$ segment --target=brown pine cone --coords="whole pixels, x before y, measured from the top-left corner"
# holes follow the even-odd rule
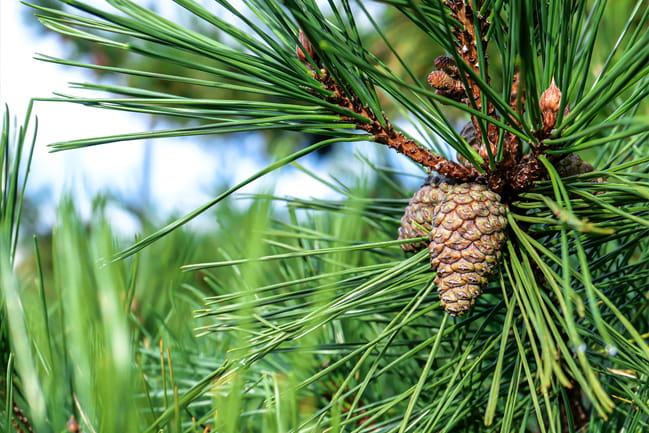
[[[435,208],[443,197],[447,194],[454,182],[449,178],[442,176],[428,176],[422,186],[414,195],[410,200],[401,221],[401,225],[398,231],[399,235],[397,239],[402,240],[411,239],[419,237],[428,236],[432,226],[432,222]],[[428,241],[423,242],[409,243],[401,244],[401,249],[405,252],[417,252],[428,247]]]
[[[594,167],[589,162],[585,161],[575,154],[571,154],[557,162],[555,165],[557,172],[562,178],[565,177],[588,173],[594,171]],[[603,176],[590,180],[590,182],[599,183],[604,183],[607,181]],[[569,193],[569,198],[579,198],[579,195],[574,193]],[[594,194],[599,195],[606,193],[605,191],[598,191]]]
[[[480,150],[482,146],[481,139],[476,130],[472,122],[470,121],[465,124],[460,132],[460,134],[468,143],[473,149],[480,153]],[[457,156],[458,161],[465,166],[469,165],[469,163],[463,156],[458,153]]]
[[[480,156],[484,161],[488,161],[489,157],[486,146],[482,142],[482,138],[476,129],[472,121],[468,121],[463,127],[460,132],[460,134],[467,142]],[[457,156],[458,161],[463,165],[467,166],[471,165],[464,157],[458,153]],[[495,145],[491,143],[491,154],[496,156],[497,149]]]
[[[564,177],[582,174],[594,171],[593,166],[589,163],[581,159],[577,154],[571,154],[566,157],[562,159],[556,164],[556,168],[558,173],[561,177]]]
[[[431,265],[436,271],[436,282],[442,306],[453,316],[465,314],[475,303],[475,299],[482,294],[482,288],[487,282],[487,278],[496,266],[505,237],[504,230],[507,224],[505,215],[506,209],[497,193],[488,190],[485,185],[464,183],[452,186],[435,210],[429,244]]]

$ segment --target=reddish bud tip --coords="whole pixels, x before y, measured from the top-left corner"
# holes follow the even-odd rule
[[[552,81],[548,89],[543,92],[539,101],[539,104],[542,111],[552,111],[557,112],[559,111],[562,94],[560,90],[556,85],[554,78],[552,78]]]
[[[560,106],[562,95],[561,91],[556,85],[554,78],[552,78],[552,81],[548,89],[544,91],[539,100],[539,104],[543,117],[543,124],[545,129],[551,129],[555,125]]]
[[[66,428],[68,432],[75,433],[79,433],[80,431],[80,427],[74,415],[72,415],[69,419],[66,424]]]
[[[301,61],[305,63],[309,63],[307,56],[308,55],[311,59],[315,59],[315,52],[310,42],[302,30],[299,30],[299,43],[296,47],[296,55]],[[305,53],[302,48],[307,51],[305,55]]]

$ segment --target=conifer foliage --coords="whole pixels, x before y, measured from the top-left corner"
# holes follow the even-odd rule
[[[110,0],[100,6],[75,0],[61,0],[65,9],[34,7],[43,24],[54,32],[206,73],[212,79],[111,65],[94,65],[40,55],[41,60],[188,85],[237,91],[235,100],[210,99],[113,84],[74,84],[83,90],[104,91],[96,97],[61,95],[46,99],[192,120],[182,127],[54,143],[55,152],[135,139],[277,130],[316,134],[324,140],[283,157],[191,212],[112,256],[121,260],[136,254],[257,179],[323,147],[342,142],[368,141],[394,150],[432,176],[413,197],[385,167],[372,166],[377,184],[322,180],[342,197],[336,200],[258,196],[255,203],[270,199],[289,204],[283,218],[255,220],[234,245],[220,244],[213,261],[184,265],[182,270],[196,272],[215,293],[196,314],[199,338],[215,343],[211,371],[197,377],[190,368],[178,378],[173,399],[149,389],[141,411],[143,431],[197,431],[199,424],[214,431],[479,432],[640,432],[649,430],[649,325],[647,287],[649,275],[649,8],[645,1],[444,0],[318,1],[313,0],[175,1],[181,13],[211,25],[213,34],[198,33],[131,0]],[[431,56],[428,76],[414,74],[400,50],[409,42],[390,38],[379,15],[399,14],[407,25],[420,30],[421,56]],[[99,404],[89,413],[88,425],[101,422]],[[460,112],[467,124],[459,131],[450,115]],[[387,57],[377,57],[368,46],[384,46]]]

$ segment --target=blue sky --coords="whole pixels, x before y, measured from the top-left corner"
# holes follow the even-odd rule
[[[136,142],[117,143],[70,151],[50,153],[47,145],[53,142],[130,132],[150,130],[152,126],[161,127],[160,121],[152,124],[151,118],[109,110],[94,109],[67,103],[38,102],[34,110],[40,122],[34,161],[28,188],[31,194],[39,193],[41,219],[46,224],[54,223],[56,204],[64,191],[72,191],[81,210],[88,213],[92,197],[101,191],[110,190],[131,201],[142,199],[143,157],[148,145],[152,154],[152,168],[149,179],[151,201],[155,203],[159,214],[164,218],[172,213],[184,214],[210,200],[214,195],[217,182],[233,183],[241,180],[260,168],[262,161],[235,147],[221,137],[173,139],[158,140],[152,143]],[[21,118],[31,97],[49,97],[55,92],[80,94],[76,90],[70,91],[68,82],[96,81],[96,76],[85,70],[60,66],[32,59],[36,53],[65,57],[66,49],[56,35],[37,34],[32,27],[25,26],[20,11],[26,7],[13,0],[0,3],[0,102],[9,106],[13,115]],[[260,187],[267,191],[269,181],[278,181],[274,193],[281,195],[313,196],[323,198],[332,194],[327,188],[294,169],[279,176],[271,177],[265,185],[258,183],[244,192],[251,192]],[[376,153],[375,144],[361,143],[344,151],[361,153],[372,158]],[[120,222],[126,216],[117,214],[118,223],[128,232],[137,230],[128,219]],[[317,162],[308,160],[301,163],[319,171],[329,171],[330,167],[319,166]],[[245,145],[254,147],[259,137],[247,136]],[[400,161],[408,171],[416,173],[417,169],[406,161]],[[339,176],[351,169],[343,165],[335,170]],[[210,146],[219,146],[219,152],[205,150]],[[237,144],[242,145],[242,137],[237,137]],[[345,158],[351,164],[355,163],[352,158]]]

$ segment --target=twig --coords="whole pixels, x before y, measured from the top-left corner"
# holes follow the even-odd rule
[[[385,145],[408,157],[413,161],[430,170],[460,181],[487,184],[490,189],[503,195],[506,199],[528,189],[537,181],[547,177],[547,173],[537,156],[546,152],[542,141],[552,135],[562,94],[553,82],[540,99],[540,106],[543,117],[543,127],[535,133],[536,143],[530,143],[531,153],[521,157],[521,143],[519,138],[510,132],[502,131],[492,122],[486,122],[472,114],[471,121],[476,132],[477,151],[483,160],[484,176],[468,162],[458,163],[446,159],[419,145],[415,140],[408,138],[392,126],[384,113],[373,113],[352,90],[336,82],[325,68],[321,68],[320,59],[304,33],[300,32],[296,55],[312,72],[314,76],[331,94],[326,101],[357,114],[357,116],[341,116],[341,120],[352,124],[371,135],[374,141]],[[451,16],[459,25],[452,29],[459,56],[475,75],[483,77],[487,85],[490,81],[486,51],[488,40],[484,37],[491,24],[486,18],[489,14],[476,16],[470,2],[459,0],[445,0],[444,5],[449,8]],[[429,74],[428,81],[438,94],[482,111],[495,120],[500,120],[500,116],[490,101],[483,107],[485,99],[479,85],[470,75],[464,74],[452,58],[440,55],[435,61],[436,70]],[[509,106],[522,116],[524,97],[519,87],[520,78],[517,70],[512,78]],[[502,154],[496,154],[500,147]]]
[[[299,40],[300,44],[296,49],[296,53],[299,59],[313,71],[313,75],[323,86],[327,90],[333,93],[327,101],[360,115],[365,120],[361,120],[356,117],[340,117],[344,121],[354,123],[358,129],[364,130],[373,136],[374,141],[385,145],[405,155],[415,162],[435,172],[464,181],[470,181],[476,179],[480,173],[472,167],[468,167],[448,160],[419,145],[412,139],[408,138],[394,128],[385,115],[381,113],[383,122],[379,121],[377,114],[372,112],[348,89],[344,89],[331,77],[326,69],[314,70],[313,63],[318,61],[318,57],[304,33],[300,32]]]
[[[578,431],[588,424],[589,420],[588,412],[586,410],[582,402],[582,389],[578,382],[571,380],[571,387],[566,388],[566,392],[568,401],[567,404],[561,400],[560,409],[560,413],[562,429],[563,433],[569,433],[574,431]],[[569,410],[570,416],[567,415]]]
[[[22,409],[17,405],[15,401],[13,403],[12,409],[14,416],[12,419],[12,424],[17,433],[25,433],[22,427],[23,427],[30,433],[35,433],[27,417]],[[17,422],[20,421],[20,424]]]
[[[478,22],[479,28],[476,29],[474,21],[474,12],[469,2],[458,0],[446,0],[445,4],[451,11],[451,16],[461,23],[462,28],[454,28],[453,33],[458,43],[457,46],[458,53],[464,60],[467,65],[479,76],[482,68],[489,83],[488,66],[486,54],[481,59],[478,48],[478,44],[484,44],[485,52],[487,40],[481,36],[486,34],[490,24],[487,20],[482,17],[478,17]],[[482,110],[482,99],[480,87],[467,75],[466,79],[470,86],[473,100],[478,110]],[[489,116],[495,115],[495,111],[493,106],[489,103],[488,112]]]
[[[457,41],[457,52],[467,66],[477,75],[485,78],[488,85],[491,79],[488,72],[488,58],[486,54],[488,40],[484,37],[490,26],[490,22],[484,16],[476,16],[470,2],[451,0],[446,0],[445,5],[451,10],[451,16],[461,25],[451,30]],[[487,183],[491,189],[501,192],[505,189],[508,183],[508,172],[519,162],[520,154],[520,143],[518,137],[508,132],[501,138],[501,133],[498,127],[492,123],[487,123],[484,132],[483,127],[477,116],[472,115],[471,120],[482,142],[479,153],[484,160],[498,157],[492,170],[486,162],[484,168],[488,170]],[[465,75],[464,78],[471,92],[463,98],[453,98],[479,110],[483,110],[483,96],[480,87],[471,77]],[[513,79],[510,103],[514,108],[518,101],[518,72]],[[493,104],[488,100],[486,110],[487,115],[495,119],[500,119]],[[501,156],[496,154],[501,139],[504,152]],[[435,61],[436,68],[440,69],[441,62]],[[456,67],[459,76],[460,69]]]

